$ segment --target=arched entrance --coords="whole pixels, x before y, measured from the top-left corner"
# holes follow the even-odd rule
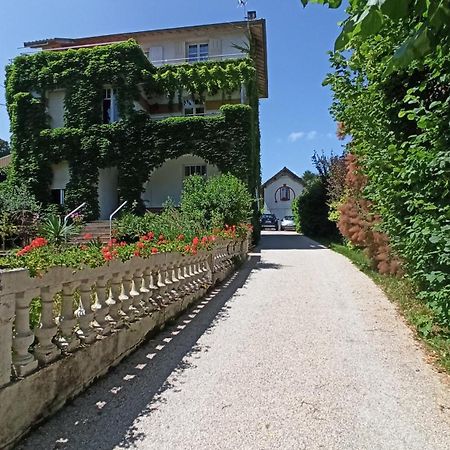
[[[177,206],[180,202],[183,183],[184,179],[188,176],[196,174],[208,177],[218,175],[220,172],[217,166],[208,163],[200,157],[190,154],[186,154],[176,159],[168,160],[160,167],[152,172],[148,180],[144,186],[144,191],[141,197],[146,208],[152,210],[159,210],[168,199],[172,200]]]

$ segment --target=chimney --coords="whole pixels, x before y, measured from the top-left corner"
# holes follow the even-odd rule
[[[257,11],[248,11],[247,16],[247,20],[249,21],[256,20],[257,17],[256,12]]]

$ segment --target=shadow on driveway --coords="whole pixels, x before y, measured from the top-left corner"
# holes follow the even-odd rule
[[[15,448],[18,449],[87,449],[106,450],[119,446],[127,448],[133,447],[144,438],[132,423],[141,416],[151,414],[161,402],[161,393],[173,386],[167,381],[172,372],[179,373],[191,366],[182,360],[188,355],[205,351],[197,342],[204,333],[208,333],[221,321],[228,318],[228,301],[239,289],[245,285],[250,274],[257,270],[276,270],[281,266],[260,262],[260,253],[252,253],[239,271],[234,273],[225,283],[213,290],[172,324],[153,339],[145,343],[102,378],[35,430]]]
[[[326,247],[307,237],[293,232],[263,232],[262,235],[260,245],[257,247],[262,250],[317,250],[326,249]]]

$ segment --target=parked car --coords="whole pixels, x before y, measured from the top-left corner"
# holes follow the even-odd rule
[[[274,214],[263,214],[260,219],[261,229],[271,229],[278,230],[278,220]]]
[[[282,220],[280,226],[280,228],[282,231],[287,230],[293,230],[295,231],[296,226],[295,228],[294,217],[292,216],[285,216]]]

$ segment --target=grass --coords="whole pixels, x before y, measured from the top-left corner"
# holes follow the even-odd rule
[[[415,333],[416,338],[424,342],[432,361],[439,370],[450,374],[450,330],[440,327],[434,323],[434,316],[433,311],[418,298],[413,284],[409,279],[383,275],[377,272],[373,267],[370,261],[362,250],[334,241],[320,238],[319,242],[336,252],[341,254],[348,258],[357,267],[374,281],[384,292],[391,302],[395,303],[405,319]]]

